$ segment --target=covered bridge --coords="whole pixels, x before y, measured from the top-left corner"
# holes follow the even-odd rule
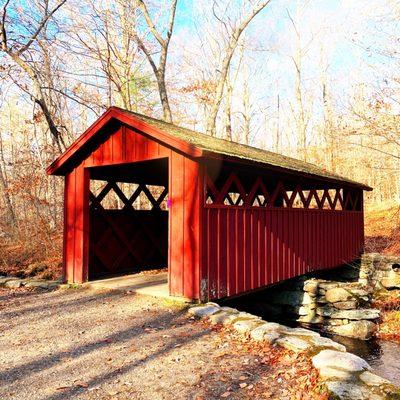
[[[363,216],[363,191],[369,187],[326,171],[313,165],[274,153],[212,137],[112,106],[56,160],[47,169],[48,174],[65,176],[64,237],[64,252],[63,273],[65,281],[80,283],[100,277],[129,274],[151,268],[168,268],[169,295],[201,300],[224,298],[249,291],[314,270],[330,268],[352,261],[363,251],[364,239]]]

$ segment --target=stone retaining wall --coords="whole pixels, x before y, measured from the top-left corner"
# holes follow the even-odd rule
[[[362,255],[361,260],[352,264],[333,270],[316,273],[313,278],[303,276],[292,279],[266,291],[264,296],[267,300],[261,299],[259,306],[263,308],[262,313],[266,315],[279,316],[280,320],[285,319],[311,325],[334,334],[362,339],[368,339],[374,335],[380,315],[379,311],[370,307],[374,293],[387,289],[400,289],[400,257],[386,256],[374,253]]]
[[[376,329],[376,322],[380,315],[379,310],[369,308],[372,292],[371,288],[358,282],[340,282],[314,278],[308,279],[301,277],[284,284],[284,289],[280,287],[268,291],[269,304],[265,304],[266,314],[279,315],[281,319],[293,320],[300,323],[314,325],[319,329],[344,336],[367,339],[373,335]]]
[[[193,317],[206,318],[212,324],[219,324],[230,327],[256,341],[264,341],[273,346],[280,346],[296,353],[303,352],[309,355],[315,368],[319,371],[320,377],[333,398],[347,400],[363,400],[370,399],[379,400],[389,398],[398,398],[398,389],[388,381],[372,373],[369,364],[361,358],[353,354],[347,352],[344,346],[330,339],[322,337],[316,332],[302,328],[290,328],[277,323],[264,321],[259,317],[228,307],[221,307],[213,302],[190,308],[189,312]]]

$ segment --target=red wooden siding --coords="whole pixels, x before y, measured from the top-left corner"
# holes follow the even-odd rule
[[[89,201],[89,189],[90,167],[111,165],[158,159],[168,157],[169,163],[169,244],[169,282],[171,295],[193,298],[199,298],[200,238],[199,228],[200,224],[200,197],[202,180],[198,163],[169,147],[151,138],[145,134],[134,130],[124,125],[120,126],[111,130],[104,128],[101,134],[102,138],[80,164],[75,166],[66,176],[65,183],[65,203],[64,216],[65,220],[64,263],[65,279],[69,282],[83,282],[87,280],[88,274],[88,250],[89,213],[88,209]]]
[[[229,206],[211,207],[205,206],[203,213],[203,273],[201,280],[203,300],[220,298],[235,295],[318,269],[334,267],[354,260],[363,249],[363,213],[359,211],[340,211],[309,209],[270,208]]]

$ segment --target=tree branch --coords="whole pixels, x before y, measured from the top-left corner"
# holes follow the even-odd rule
[[[67,0],[61,0],[61,2],[51,11],[47,14],[45,14],[42,20],[39,24],[36,30],[26,44],[20,49],[16,52],[16,55],[20,55],[26,51],[36,39],[48,21],[61,6],[66,3]]]
[[[7,11],[8,3],[9,5],[10,0],[7,0],[3,7],[2,21],[0,26],[2,39],[2,47],[3,51],[7,52],[8,51],[7,42],[7,33],[5,27],[5,23]]]
[[[154,23],[151,18],[146,5],[143,0],[137,0],[138,5],[141,10],[146,21],[146,23],[151,32],[156,39],[163,48],[166,44],[165,41],[157,30]]]

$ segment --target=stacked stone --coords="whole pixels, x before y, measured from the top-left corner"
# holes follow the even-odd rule
[[[48,281],[40,279],[21,279],[16,277],[12,277],[0,276],[0,287],[15,288],[25,287],[45,289],[52,289],[60,286],[60,281]]]
[[[287,319],[308,324],[316,324],[319,328],[335,334],[363,339],[371,338],[376,329],[376,321],[380,315],[379,310],[368,308],[371,298],[372,290],[358,282],[350,282],[346,283],[316,279],[299,280],[286,290],[274,293],[271,299],[272,306],[269,311],[273,309],[275,313],[280,315]]]
[[[190,316],[207,319],[213,325],[223,325],[234,330],[239,334],[243,334],[255,341],[261,341],[273,346],[279,346],[295,353],[302,353],[310,358],[314,367],[318,370],[321,383],[325,385],[330,398],[345,400],[382,400],[396,397],[399,389],[388,381],[372,373],[369,364],[361,358],[353,354],[347,352],[344,346],[328,338],[322,337],[316,332],[301,328],[291,328],[277,323],[264,321],[260,317],[228,307],[221,307],[213,302],[189,308]]]
[[[368,254],[363,254],[361,260],[359,275],[359,282],[365,285],[372,286],[375,291],[383,288],[388,289],[400,289],[400,257],[382,255],[377,253],[370,253]]]

